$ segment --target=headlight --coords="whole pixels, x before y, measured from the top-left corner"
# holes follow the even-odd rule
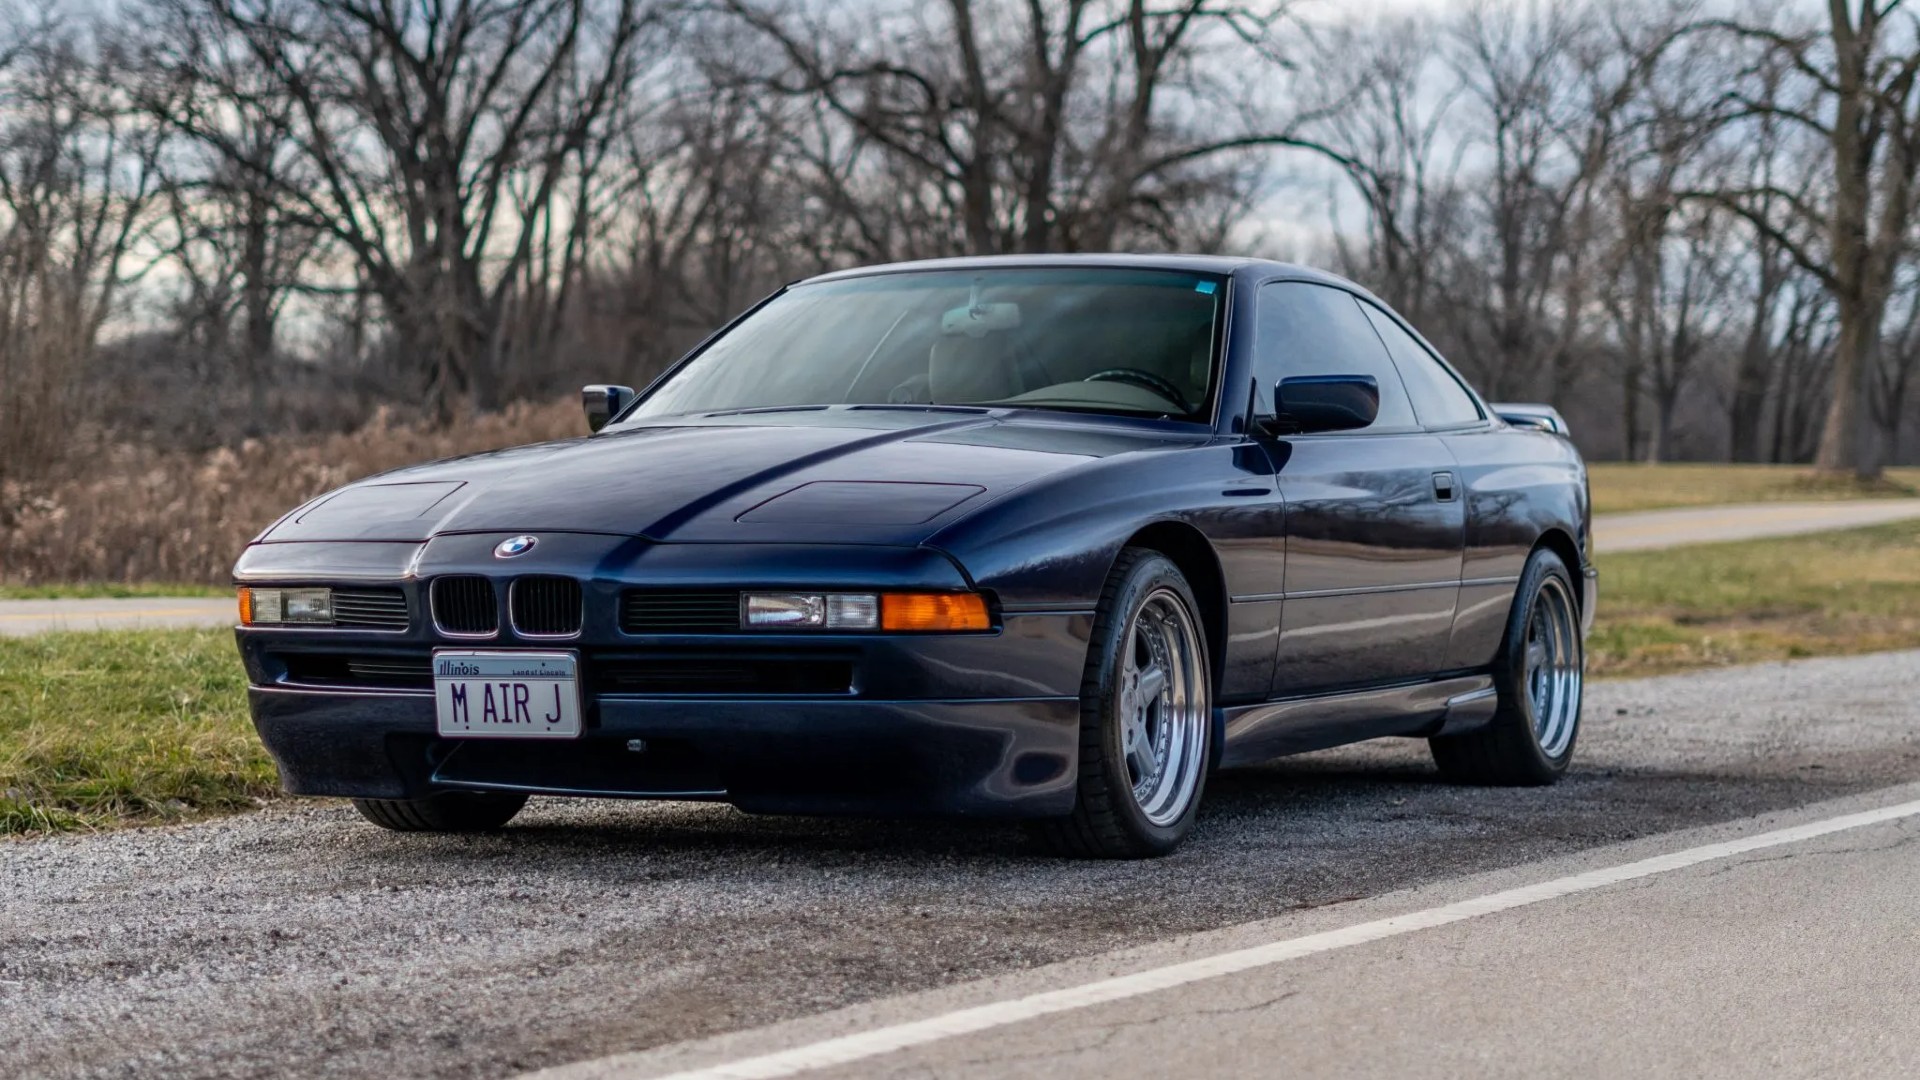
[[[872,630],[879,626],[879,598],[873,594],[774,594],[746,594],[742,606],[742,624],[744,628],[781,629]]]
[[[741,626],[747,629],[924,632],[984,631],[992,628],[984,597],[969,593],[748,593],[742,597]]]
[[[332,625],[334,621],[330,589],[310,588],[289,589],[242,587],[239,591],[239,612],[242,625]]]

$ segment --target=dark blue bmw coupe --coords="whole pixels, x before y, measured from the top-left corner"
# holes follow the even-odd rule
[[[1595,605],[1585,467],[1550,407],[1486,405],[1406,322],[1353,283],[1295,266],[1231,257],[964,258],[830,273],[781,290],[715,334],[645,389],[587,387],[588,437],[408,468],[348,485],[292,511],[249,544],[235,568],[253,718],[290,792],[349,797],[370,821],[400,831],[501,827],[532,794],[726,801],[751,812],[1019,816],[1064,853],[1126,857],[1167,853],[1191,830],[1212,770],[1379,736],[1425,737],[1445,776],[1479,784],[1548,784],[1568,767],[1579,723],[1585,634]]]

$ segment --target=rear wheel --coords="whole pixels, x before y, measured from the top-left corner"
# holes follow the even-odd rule
[[[1191,831],[1202,796],[1211,750],[1210,667],[1194,594],[1177,567],[1158,552],[1132,548],[1124,550],[1107,582],[1097,614],[1081,694],[1080,759],[1075,809],[1069,817],[1040,824],[1041,835],[1056,851],[1079,857],[1134,858],[1168,854]]]
[[[389,830],[404,832],[477,832],[494,830],[503,826],[523,808],[528,798],[524,794],[489,792],[449,792],[418,799],[352,799],[353,805],[366,820]]]
[[[1497,713],[1487,726],[1467,733],[1430,739],[1431,751],[1442,774],[1455,782],[1499,787],[1553,784],[1570,764],[1577,735],[1583,693],[1584,645],[1572,576],[1562,559],[1544,548],[1533,554],[1522,577],[1493,676],[1498,694]]]

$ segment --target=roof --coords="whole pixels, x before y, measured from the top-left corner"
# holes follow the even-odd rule
[[[871,275],[904,272],[1029,267],[1085,266],[1166,270],[1221,274],[1231,274],[1244,269],[1264,267],[1278,274],[1339,284],[1349,288],[1359,288],[1354,283],[1328,272],[1278,261],[1236,256],[1169,254],[1037,254],[957,257],[871,265],[830,272],[806,279],[811,282],[836,280]]]

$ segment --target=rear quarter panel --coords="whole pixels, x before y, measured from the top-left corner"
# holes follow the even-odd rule
[[[1560,436],[1501,425],[1485,430],[1443,436],[1456,461],[1467,503],[1466,546],[1460,593],[1450,651],[1450,666],[1459,670],[1488,664],[1499,647],[1518,580],[1534,547],[1551,533],[1559,532],[1580,558],[1570,569],[1579,576],[1589,559],[1590,512],[1584,462],[1572,444]]]

